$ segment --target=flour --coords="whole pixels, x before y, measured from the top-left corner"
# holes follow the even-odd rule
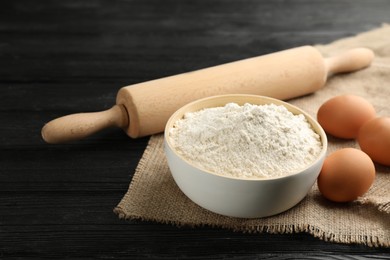
[[[243,178],[262,178],[283,176],[291,174],[306,167],[318,157],[322,147],[320,136],[316,134],[306,119],[303,114],[295,115],[282,106],[272,104],[266,105],[258,105],[246,104],[242,106],[234,103],[230,103],[222,107],[208,108],[195,112],[188,113],[174,124],[169,133],[173,145],[181,156],[194,165],[202,169],[222,175]]]

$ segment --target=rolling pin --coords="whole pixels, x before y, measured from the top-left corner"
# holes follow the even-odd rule
[[[81,139],[109,127],[120,127],[132,138],[140,137],[162,132],[169,117],[180,107],[194,100],[214,95],[229,94],[251,94],[262,95],[284,100],[305,95],[314,92],[322,87],[331,74],[355,71],[369,66],[374,57],[373,51],[365,48],[352,49],[334,57],[324,58],[318,50],[311,46],[303,46],[295,48],[216,66],[191,72],[149,81],[124,87],[117,92],[116,105],[106,111],[87,113],[79,113],[58,118],[46,124],[42,129],[42,137],[48,143],[61,143]]]

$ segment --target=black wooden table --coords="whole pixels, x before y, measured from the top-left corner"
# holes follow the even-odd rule
[[[66,114],[108,109],[114,104],[117,90],[123,86],[306,44],[326,43],[378,27],[385,22],[390,22],[390,1],[381,0],[369,1],[308,0],[292,1],[219,0],[201,1],[160,0],[136,1],[83,0],[49,1],[11,0],[0,3],[0,254],[0,258],[83,258],[248,258],[315,258],[348,256],[352,258],[389,258],[390,249],[323,242],[306,234],[277,235],[263,234],[245,234],[209,227],[199,228],[181,227],[138,221],[120,221],[112,211],[126,191],[149,138],[130,139],[120,129],[109,129],[84,140],[61,145],[48,145],[40,138],[40,129],[49,120]]]

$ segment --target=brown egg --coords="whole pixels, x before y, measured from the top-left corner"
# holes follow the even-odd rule
[[[323,196],[330,200],[337,202],[347,202],[352,201],[363,195],[371,186],[375,178],[375,166],[369,156],[360,150],[352,148],[344,148],[330,154],[325,160],[317,182],[319,189]]]
[[[375,117],[376,113],[374,107],[367,101],[361,97],[353,95],[341,95],[330,99],[323,104],[319,109],[317,115],[317,119],[320,124],[327,133],[339,138],[352,139],[357,137],[359,129],[365,122]]]
[[[365,123],[361,128],[358,135],[357,139],[361,149],[363,151],[369,155],[373,161],[385,165],[390,166],[390,117],[379,117],[371,120]]]

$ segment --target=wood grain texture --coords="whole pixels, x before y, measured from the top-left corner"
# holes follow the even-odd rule
[[[389,259],[390,249],[328,243],[304,234],[271,235],[267,234],[245,234],[208,227],[194,229],[139,221],[120,221],[112,211],[125,193],[133,173],[149,138],[131,139],[120,129],[108,129],[82,141],[59,145],[45,145],[40,136],[40,128],[49,120],[70,113],[99,111],[110,108],[114,104],[117,91],[123,86],[306,44],[326,43],[380,26],[384,22],[389,23],[390,2],[383,0],[368,1],[358,0],[331,1],[321,0],[276,1],[234,0],[189,1],[127,0],[117,1],[99,0],[39,1],[16,0],[2,2],[0,10],[0,236],[0,258],[156,258],[209,258],[254,259],[258,258],[291,259],[321,259],[325,258],[344,259]]]

